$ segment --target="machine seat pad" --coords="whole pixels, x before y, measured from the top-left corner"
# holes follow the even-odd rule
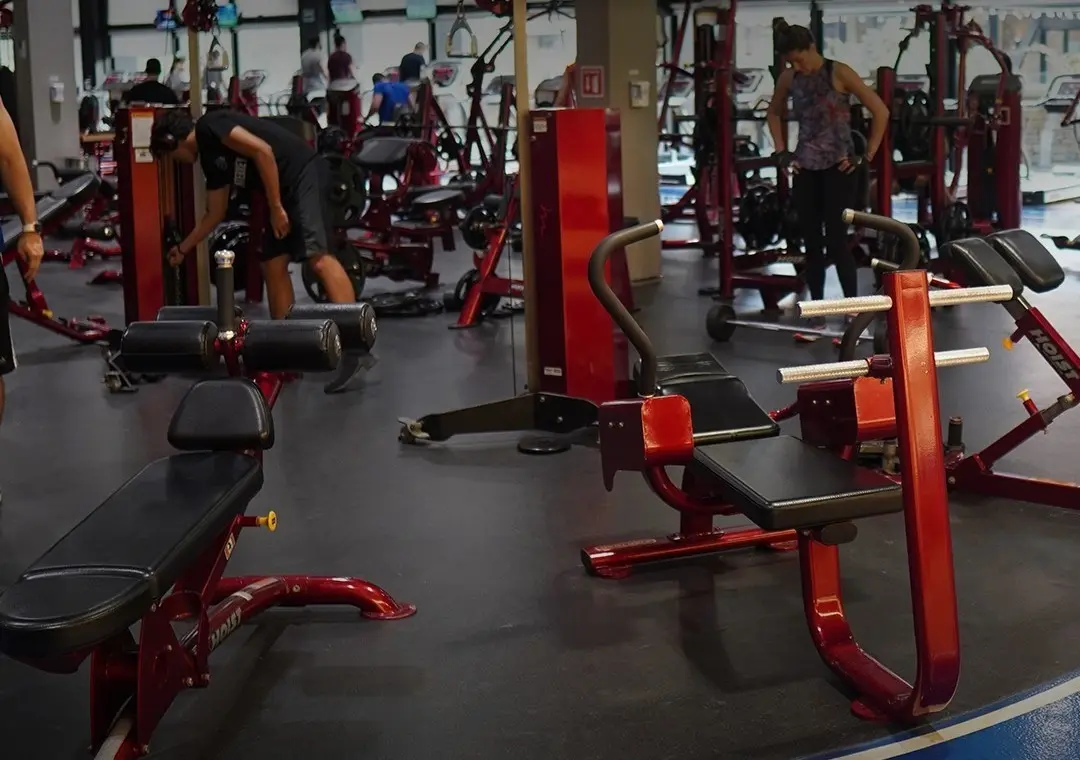
[[[944,255],[955,261],[964,274],[966,283],[972,286],[1010,285],[1015,298],[1023,293],[1023,282],[1017,273],[993,246],[982,238],[965,238],[947,243],[942,249]]]
[[[710,352],[703,353],[670,355],[658,357],[657,368],[657,383],[661,388],[670,380],[690,376],[727,376],[731,375]],[[633,366],[633,380],[636,389],[639,384],[641,364],[639,359]]]
[[[391,137],[373,137],[364,141],[361,148],[352,156],[352,162],[361,168],[373,171],[394,171],[403,170],[409,156],[409,151],[412,146],[420,144],[420,140],[411,138]]]
[[[717,494],[726,499],[764,530],[802,529],[900,511],[902,507],[900,486],[877,472],[864,468],[790,436],[780,436],[699,447],[695,449],[693,466],[704,475],[710,475],[721,484]]]
[[[178,454],[152,462],[117,490],[40,558],[0,596],[0,651],[20,659],[56,657],[90,648],[122,632],[139,620],[223,534],[259,491],[264,480],[261,464],[253,457],[231,452]]]
[[[1065,273],[1053,254],[1034,236],[1025,230],[1018,229],[997,232],[987,238],[991,245],[1017,273],[1025,286],[1037,293],[1044,293],[1055,289],[1061,285],[1065,278]]]
[[[502,210],[504,202],[504,196],[499,194],[488,194],[483,197],[482,204],[486,209],[498,212]]]
[[[441,189],[435,191],[423,194],[416,197],[411,200],[411,207],[418,208],[433,209],[438,207],[452,204],[464,200],[464,195],[460,190],[450,189]]]
[[[753,399],[740,379],[732,375],[685,375],[668,381],[660,386],[660,395],[682,395],[690,403],[695,445],[699,446],[726,442],[775,436],[779,435],[779,426]]]

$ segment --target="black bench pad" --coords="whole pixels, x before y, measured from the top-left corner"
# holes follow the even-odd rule
[[[412,198],[411,205],[417,208],[432,208],[444,205],[452,204],[464,200],[464,195],[462,191],[454,189],[438,189]]]
[[[1036,238],[1030,232],[1020,229],[997,232],[988,237],[988,242],[1006,261],[1017,273],[1025,286],[1037,293],[1044,293],[1055,289],[1061,285],[1065,278],[1065,273],[1053,254]]]
[[[672,379],[688,376],[730,376],[730,374],[711,353],[704,353],[669,355],[658,357],[657,366],[657,384],[662,387],[665,383]],[[633,378],[636,388],[639,382],[640,374],[640,359],[633,366]]]
[[[86,649],[113,637],[137,622],[246,508],[263,484],[262,467],[256,459],[242,454],[198,452],[175,455],[152,462],[107,499],[56,544],[0,596],[0,651],[17,658],[49,658]]]
[[[691,408],[695,444],[698,446],[779,435],[779,426],[753,399],[740,379],[732,375],[696,375],[690,374],[669,380],[660,386],[660,395],[683,395],[688,401]]]
[[[1017,273],[994,248],[984,238],[965,238],[947,243],[942,249],[943,254],[955,262],[964,274],[965,283],[973,287],[980,286],[1007,285],[1011,286],[1015,297],[1022,295],[1023,283]]]
[[[389,137],[373,137],[364,141],[361,147],[351,158],[352,162],[362,168],[371,171],[399,171],[404,169],[409,155],[409,149],[422,141],[411,138]]]
[[[779,437],[696,447],[693,466],[698,473],[712,476],[719,496],[727,499],[756,524],[766,530],[802,529],[900,511],[902,507],[900,486],[876,472],[856,465],[790,436]]]

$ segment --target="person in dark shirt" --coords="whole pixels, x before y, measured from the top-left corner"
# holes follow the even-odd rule
[[[205,177],[208,194],[208,212],[180,244],[169,251],[168,258],[175,267],[226,218],[232,186],[262,192],[269,209],[269,228],[260,257],[272,319],[283,319],[296,299],[289,271],[290,260],[307,261],[332,303],[355,303],[356,295],[352,282],[336,257],[330,253],[334,234],[326,204],[334,180],[328,162],[304,140],[271,121],[230,110],[213,110],[195,121],[186,110],[166,110],[157,116],[151,133],[151,152],[190,164],[198,161]]]
[[[338,33],[334,37],[335,50],[329,57],[327,65],[330,81],[354,79],[353,59],[346,49],[347,45],[345,38]]]
[[[372,77],[374,85],[372,101],[365,119],[369,119],[374,113],[378,113],[381,125],[396,122],[401,107],[409,107],[411,92],[409,86],[401,82],[390,82],[382,73],[377,73]]]
[[[174,91],[159,81],[162,71],[161,63],[158,59],[152,58],[147,61],[145,72],[145,79],[128,90],[123,96],[123,103],[144,103],[170,105],[179,105],[179,98]]]
[[[399,81],[406,84],[410,83],[417,82],[421,79],[422,71],[426,63],[424,56],[426,49],[426,45],[421,42],[416,44],[414,51],[405,55],[402,59],[399,65]]]

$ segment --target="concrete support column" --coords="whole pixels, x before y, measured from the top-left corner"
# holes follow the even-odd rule
[[[575,7],[578,46],[577,51],[578,74],[575,84],[578,107],[606,107],[620,111],[624,213],[643,222],[658,219],[660,214],[657,161],[658,139],[656,82],[657,26],[657,0],[577,0]],[[661,268],[660,239],[653,238],[629,248],[627,255],[631,280],[636,283],[659,277]],[[597,72],[603,85],[597,88]]]
[[[20,140],[28,159],[55,161],[80,155],[78,120],[78,99],[73,46],[66,41],[74,26],[71,0],[14,0],[14,27],[15,70]],[[38,179],[51,182],[51,174],[45,173]]]

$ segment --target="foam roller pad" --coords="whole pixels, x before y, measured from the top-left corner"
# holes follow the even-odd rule
[[[288,318],[294,320],[329,320],[335,323],[340,333],[343,350],[347,352],[370,351],[374,346],[377,336],[377,322],[374,308],[369,303],[359,303],[347,304],[328,303],[324,304],[295,304],[289,312]]]
[[[136,322],[129,325],[121,340],[120,358],[126,370],[139,373],[196,373],[210,371],[220,363],[214,345],[217,332],[217,326],[211,321],[187,320],[189,321]]]
[[[338,366],[342,353],[340,333],[335,323],[327,319],[319,320],[288,320],[250,323],[244,337],[241,355],[246,369],[253,371],[288,372],[317,372],[332,371]]]

